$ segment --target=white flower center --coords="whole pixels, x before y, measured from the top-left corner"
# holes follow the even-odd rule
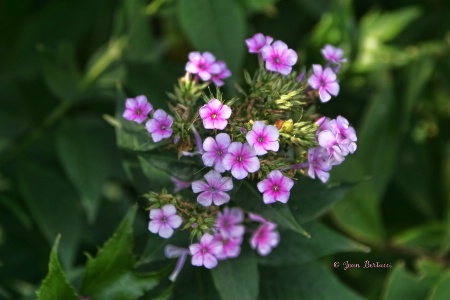
[[[211,117],[214,119],[216,119],[217,118],[217,114],[215,113],[213,113]]]
[[[162,125],[161,128],[163,130],[165,130],[166,129],[166,125]]]
[[[265,140],[264,139],[261,135],[258,139],[258,142],[261,143]]]
[[[238,156],[237,159],[238,162],[242,162],[243,158],[242,156]]]
[[[273,189],[273,191],[277,192],[279,190],[279,186],[278,185],[274,185],[272,189]]]

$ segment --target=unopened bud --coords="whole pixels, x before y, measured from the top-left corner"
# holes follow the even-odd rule
[[[292,131],[294,122],[292,121],[294,120],[290,119],[286,121],[282,124],[281,129],[283,131],[288,133]]]

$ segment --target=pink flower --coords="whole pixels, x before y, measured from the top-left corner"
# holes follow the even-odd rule
[[[239,256],[241,248],[240,246],[241,246],[243,238],[241,237],[225,237],[219,233],[215,234],[214,239],[222,244],[222,252],[217,255],[218,260],[223,260],[229,258],[234,258]]]
[[[181,217],[176,214],[176,208],[172,204],[168,204],[160,209],[154,209],[150,210],[150,221],[148,227],[149,231],[153,233],[158,233],[161,237],[166,238],[171,237],[173,233],[173,229],[178,228],[182,223]]]
[[[246,134],[246,139],[250,146],[253,146],[257,155],[264,155],[270,150],[277,152],[279,148],[278,136],[279,138],[279,133],[278,129],[274,126],[270,125],[266,125],[261,121],[256,121],[253,125],[252,130]]]
[[[324,57],[328,62],[338,64],[342,62],[346,62],[348,60],[345,58],[343,58],[343,54],[344,54],[343,50],[340,48],[338,48],[328,44],[326,44],[321,50],[322,53]]]
[[[192,256],[192,265],[196,266],[200,266],[204,265],[206,268],[210,269],[214,268],[217,264],[217,256],[221,254],[223,249],[222,243],[215,240],[213,236],[207,233],[205,233],[201,239],[199,243],[190,245],[189,249]]]
[[[211,137],[206,138],[203,143],[203,148],[204,152],[202,156],[203,163],[207,166],[212,167],[218,172],[222,173],[225,172],[225,168],[222,162],[224,157],[228,152],[228,147],[231,142],[229,135],[225,133],[219,133],[215,139]]]
[[[263,59],[266,61],[266,70],[278,72],[284,75],[288,75],[291,71],[293,66],[297,61],[298,57],[296,52],[288,47],[284,42],[278,40],[273,43],[273,45],[267,45],[263,47],[261,51]]]
[[[171,176],[170,179],[175,186],[174,188],[174,192],[176,193],[180,191],[190,187],[191,186],[191,182],[184,181],[175,177]]]
[[[244,215],[242,209],[235,207],[231,208],[225,207],[223,211],[218,214],[216,222],[220,233],[223,237],[243,237],[245,229],[242,223],[244,219]]]
[[[272,248],[276,247],[279,243],[280,239],[279,233],[275,230],[277,226],[276,224],[267,222],[260,225],[260,226],[254,233],[251,237],[250,244],[252,249],[256,249],[259,254],[263,256],[267,256],[272,250]]]
[[[212,74],[211,80],[218,86],[223,86],[224,82],[223,83],[223,79],[227,78],[231,76],[231,72],[227,67],[226,63],[222,61],[218,61],[217,64],[219,66],[220,70],[217,74]]]
[[[308,158],[309,166],[308,175],[314,179],[316,175],[323,183],[327,182],[330,176],[328,172],[331,170],[332,166],[329,153],[327,149],[322,147],[313,148],[308,150]]]
[[[220,72],[220,67],[215,61],[215,57],[211,53],[207,52],[200,54],[200,52],[191,52],[189,55],[189,62],[187,62],[185,70],[190,73],[194,74],[198,74],[198,75],[203,81],[207,81],[211,79],[212,74],[216,74]]]
[[[178,247],[171,245],[167,245],[164,250],[165,256],[168,258],[178,258],[175,269],[174,270],[169,277],[169,281],[170,279],[173,283],[174,282],[181,271],[181,270],[184,265],[186,258],[189,253],[189,249],[185,248]]]
[[[285,176],[283,176],[281,172],[277,170],[273,170],[275,171],[270,172],[266,179],[259,182],[257,185],[258,190],[263,193],[263,199],[264,203],[269,204],[278,201],[283,203],[287,203],[290,195],[290,190],[294,184],[293,180]]]
[[[147,98],[145,96],[141,95],[142,96],[138,96],[134,99],[130,98],[127,99],[125,105],[126,105],[126,109],[123,114],[123,117],[128,120],[133,121],[134,121],[140,124],[145,121],[147,117],[149,112],[153,109],[152,105],[148,102],[147,103]]]
[[[207,182],[200,180],[192,182],[192,189],[194,193],[200,193],[197,198],[197,202],[204,206],[209,206],[213,203],[218,206],[223,204],[229,201],[230,197],[226,192],[233,188],[233,183],[231,177],[226,177],[222,178],[221,174],[214,170],[210,170],[204,177]]]
[[[259,53],[264,46],[272,44],[273,38],[269,36],[265,36],[261,33],[257,33],[251,38],[245,40],[245,42],[249,50],[249,53]]]
[[[313,74],[308,80],[308,82],[313,89],[318,89],[320,97],[321,102],[326,102],[330,100],[332,95],[337,96],[339,92],[339,85],[336,80],[336,74],[328,67],[323,70],[321,65],[313,65]]]
[[[227,119],[231,116],[231,109],[229,106],[225,105],[217,99],[213,98],[207,104],[203,106],[199,109],[199,113],[203,121],[203,126],[204,124],[205,129],[218,129],[222,130],[226,127],[228,123]]]
[[[173,118],[167,114],[164,110],[158,108],[153,115],[153,119],[147,120],[146,127],[147,131],[151,133],[154,142],[158,142],[163,139],[168,138],[172,135],[173,131],[171,127],[173,123]]]
[[[260,167],[260,163],[256,155],[254,148],[247,144],[243,144],[239,142],[232,142],[228,148],[228,152],[225,156],[223,160],[223,164],[226,170],[231,170],[232,175],[237,179],[241,180],[246,177],[248,173],[252,173],[258,171]]]

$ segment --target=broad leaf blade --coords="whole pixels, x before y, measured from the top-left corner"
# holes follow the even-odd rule
[[[45,300],[49,299],[62,300],[77,300],[79,299],[74,289],[71,285],[67,280],[58,259],[58,247],[61,235],[58,235],[54,243],[50,256],[49,267],[49,271],[46,277],[43,281],[39,289],[36,293],[38,300]]]

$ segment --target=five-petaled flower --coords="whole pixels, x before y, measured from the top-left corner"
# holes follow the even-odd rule
[[[153,113],[153,118],[147,121],[146,126],[147,131],[151,133],[152,138],[154,142],[158,142],[164,139],[168,138],[172,135],[173,131],[171,127],[173,123],[173,118],[169,115],[162,109],[158,109]]]
[[[148,227],[149,231],[153,233],[158,233],[160,237],[167,238],[171,237],[174,231],[172,230],[178,228],[182,224],[182,220],[180,216],[176,214],[176,208],[172,204],[168,204],[159,209],[154,209],[150,210],[150,221]]]
[[[279,233],[275,230],[277,226],[276,224],[267,221],[261,224],[259,228],[253,233],[250,240],[250,244],[252,249],[257,249],[257,252],[262,256],[266,256],[273,250],[271,249],[275,247],[279,244],[280,238]]]
[[[209,52],[205,52],[202,54],[199,52],[191,52],[189,55],[189,62],[187,62],[185,70],[193,74],[197,74],[203,81],[207,81],[211,79],[212,74],[216,74],[220,72],[220,67],[215,61],[215,56]]]
[[[342,63],[347,61],[347,59],[342,57],[344,53],[341,48],[335,47],[329,44],[326,44],[321,50],[322,53],[324,57],[328,62],[337,64]]]
[[[199,243],[193,244],[188,247],[192,256],[192,265],[197,266],[204,266],[209,269],[214,268],[217,264],[217,257],[221,254],[223,250],[223,246],[221,242],[215,240],[213,236],[207,233],[205,233],[202,237]]]
[[[275,171],[270,172],[266,179],[260,181],[257,185],[258,190],[263,193],[263,199],[264,203],[269,204],[278,201],[283,203],[287,203],[290,195],[290,191],[294,184],[293,180],[285,176],[278,170],[273,170]]]
[[[223,204],[229,201],[230,197],[226,192],[231,190],[233,187],[233,183],[230,177],[222,177],[219,173],[214,170],[210,170],[204,177],[207,181],[200,180],[192,182],[192,189],[194,193],[200,193],[197,198],[197,202],[204,206],[209,206],[213,203],[218,206]]]
[[[243,237],[225,237],[221,234],[217,232],[214,236],[214,239],[222,244],[222,252],[215,256],[220,260],[223,260],[229,258],[234,258],[239,256],[241,248]]]
[[[324,183],[328,181],[329,177],[329,172],[332,168],[332,164],[330,159],[330,155],[327,149],[322,147],[313,148],[308,150],[308,158],[309,166],[308,175],[314,179],[316,174],[320,180]]]
[[[200,117],[202,118],[204,127],[206,129],[217,129],[222,130],[226,127],[228,123],[227,119],[231,116],[231,108],[223,103],[217,99],[213,98],[206,105],[202,106],[199,110]]]
[[[218,73],[212,74],[212,76],[211,78],[214,83],[215,84],[220,87],[224,85],[224,83],[223,79],[227,78],[231,76],[231,72],[227,67],[226,63],[222,61],[218,61],[217,64],[218,65],[220,70],[219,71]]]
[[[250,54],[251,53],[259,53],[264,46],[272,44],[273,38],[269,36],[265,36],[261,33],[257,33],[252,37],[250,38],[245,40],[245,42],[248,48]]]
[[[275,152],[279,150],[279,141],[278,143],[279,131],[275,126],[271,125],[267,125],[262,121],[256,121],[253,125],[252,130],[246,134],[246,139],[250,146],[253,146],[257,155],[262,155],[267,154],[268,150],[275,151]]]
[[[125,103],[126,109],[123,114],[123,117],[128,120],[133,121],[140,124],[144,122],[146,120],[149,113],[153,108],[151,104],[148,102],[146,97],[142,95],[141,95],[134,98],[128,98]]]
[[[224,157],[228,152],[228,147],[231,142],[230,136],[225,133],[219,133],[215,139],[211,137],[206,138],[203,143],[203,148],[204,152],[202,156],[202,159],[205,166],[214,167],[215,170],[221,173],[225,172],[225,168],[222,162]]]
[[[256,157],[256,153],[253,147],[246,143],[244,145],[240,142],[232,142],[228,148],[228,152],[225,156],[223,160],[223,164],[226,170],[231,170],[232,175],[237,179],[241,180],[246,177],[248,173],[252,173],[258,171],[260,167],[260,163],[258,158]]]
[[[266,45],[261,49],[262,57],[266,63],[266,70],[278,72],[284,75],[288,75],[291,71],[293,66],[297,61],[298,57],[296,52],[288,47],[284,42],[278,40],[271,45]]]
[[[318,89],[321,102],[326,102],[330,100],[332,95],[337,96],[339,92],[339,85],[336,80],[336,74],[328,66],[324,71],[321,65],[313,65],[313,73],[308,80],[308,82],[313,89]]]
[[[244,219],[244,214],[241,208],[235,207],[231,208],[225,207],[223,212],[219,212],[216,222],[217,227],[220,233],[224,237],[243,237],[245,229],[242,223]]]

